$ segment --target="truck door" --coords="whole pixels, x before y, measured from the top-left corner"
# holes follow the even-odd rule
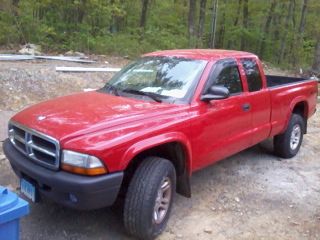
[[[239,72],[238,66],[236,60],[232,59],[226,59],[217,62],[213,67],[203,93],[205,93],[207,89],[213,85],[225,86],[229,89],[230,95],[228,98],[219,100],[213,100],[208,103],[204,101],[201,105],[201,113],[197,122],[197,126],[193,129],[197,129],[193,143],[196,148],[194,149],[201,149],[194,158],[196,159],[194,168],[201,168],[216,161],[231,155],[244,149],[250,146],[252,137],[251,130],[251,112],[248,107],[249,101],[247,94],[244,90]]]
[[[240,58],[240,64],[243,69],[247,84],[248,88],[248,91],[250,110],[252,114],[252,145],[260,142],[268,138],[271,129],[270,118],[271,111],[270,94],[266,86],[265,76],[262,69],[261,65],[259,65],[257,59],[253,58]]]

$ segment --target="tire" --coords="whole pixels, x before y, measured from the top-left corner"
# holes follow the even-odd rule
[[[162,233],[166,226],[169,217],[176,188],[176,174],[175,169],[172,163],[165,159],[157,157],[149,157],[144,159],[135,172],[129,185],[124,206],[124,225],[128,233],[140,239],[153,239],[161,233]],[[159,206],[159,202],[165,203],[163,205]],[[159,215],[154,215],[156,211]]]
[[[274,151],[276,155],[282,158],[288,159],[294,157],[298,152],[302,143],[305,125],[305,121],[301,115],[297,114],[292,114],[291,118],[287,127],[287,128],[284,133],[281,134],[274,137]]]

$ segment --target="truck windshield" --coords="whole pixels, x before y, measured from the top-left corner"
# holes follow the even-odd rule
[[[147,96],[159,102],[163,100],[174,102],[177,100],[186,101],[189,97],[195,87],[202,72],[208,61],[173,57],[144,57],[124,68],[118,73],[106,84],[105,89],[109,90],[116,95],[120,95],[127,94],[139,96]]]

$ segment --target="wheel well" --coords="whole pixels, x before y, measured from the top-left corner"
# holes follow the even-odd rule
[[[293,109],[292,113],[298,114],[303,117],[305,125],[304,128],[304,133],[307,133],[307,123],[308,109],[307,102],[304,101],[302,102],[297,103]]]
[[[178,142],[169,142],[146,150],[140,153],[133,158],[130,162],[125,172],[123,183],[125,190],[129,184],[132,177],[135,171],[146,157],[155,156],[159,157],[164,158],[172,162],[176,170],[177,180],[177,192],[189,198],[191,195],[189,176],[187,162],[187,154],[184,145]]]

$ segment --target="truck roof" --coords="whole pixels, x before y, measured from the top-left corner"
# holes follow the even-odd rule
[[[254,54],[246,52],[233,50],[213,49],[178,49],[176,50],[170,50],[158,51],[150,53],[143,55],[144,56],[157,56],[178,57],[182,57],[192,59],[213,60],[217,60],[227,58],[249,57],[257,57]]]

